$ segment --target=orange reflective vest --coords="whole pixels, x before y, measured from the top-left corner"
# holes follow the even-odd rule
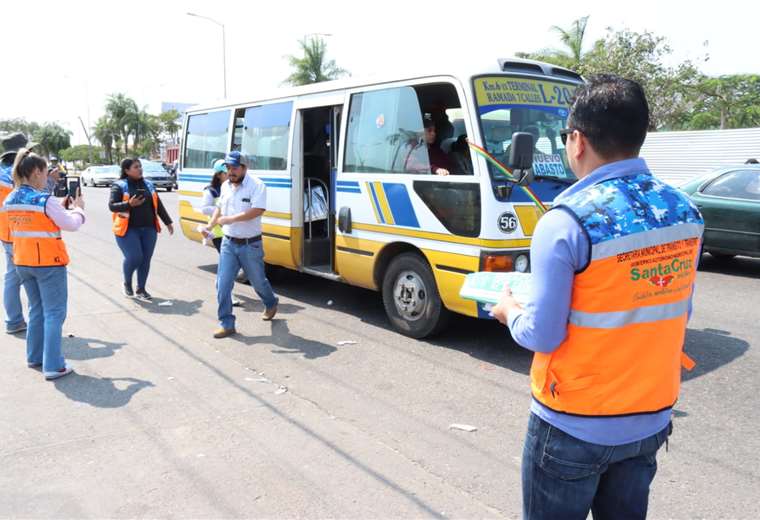
[[[694,363],[683,354],[683,345],[703,226],[701,215],[688,198],[646,173],[600,182],[570,196],[555,206],[573,213],[591,243],[589,264],[574,277],[566,338],[552,353],[535,353],[531,371],[532,394],[537,401],[554,411],[583,416],[615,416],[654,413],[671,408],[679,395],[681,365],[691,368]]]
[[[27,185],[23,185],[10,193],[4,202],[9,224],[11,239],[13,243],[13,261],[17,266],[40,267],[64,266],[69,263],[69,257],[64,243],[61,236],[61,229],[46,215],[45,207],[50,194],[38,191]]]
[[[0,165],[0,240],[7,243],[11,242],[7,213],[3,207],[4,201],[13,189],[13,185],[10,173],[12,168],[6,168]]]
[[[123,237],[127,232],[129,224],[130,212],[112,212],[112,231],[116,236]],[[158,197],[157,192],[153,184],[149,181],[144,179],[144,182],[152,198],[154,213],[154,221],[157,232],[160,232],[161,230],[158,214]],[[115,184],[119,186],[123,193],[123,202],[128,202],[131,195],[128,190],[128,184],[126,180],[118,180]]]

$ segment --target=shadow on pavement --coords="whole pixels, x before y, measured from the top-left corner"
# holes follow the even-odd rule
[[[687,329],[684,351],[698,364],[692,371],[682,371],[682,377],[683,381],[691,380],[713,371],[729,363],[745,354],[749,347],[748,342],[731,336],[730,332],[713,329],[696,330],[692,329]]]
[[[275,319],[271,321],[272,333],[270,336],[257,336],[251,337],[238,334],[231,338],[248,346],[263,343],[271,343],[280,349],[273,349],[271,353],[280,354],[303,354],[304,359],[315,359],[327,356],[336,351],[337,347],[320,342],[308,339],[295,335],[290,332],[286,321]]]
[[[753,278],[760,278],[760,258],[738,257],[730,259],[717,259],[708,253],[701,256],[698,270],[701,271]]]
[[[192,316],[198,313],[204,302],[203,300],[199,299],[191,301],[187,301],[176,299],[165,299],[154,298],[152,302],[145,302],[135,299],[134,301],[144,309],[155,314],[171,315]],[[160,305],[164,302],[171,302],[171,305]]]
[[[239,299],[243,304],[243,306],[233,308],[233,312],[237,310],[248,313],[252,312],[259,313],[263,312],[265,308],[263,304],[260,300],[256,299],[240,294],[239,291],[233,291],[233,297]],[[279,302],[278,307],[277,314],[293,314],[305,308],[302,306]]]
[[[64,337],[62,346],[65,358],[76,360],[84,360],[104,358],[113,356],[116,351],[121,349],[127,343],[119,342],[110,342],[94,338]]]
[[[152,382],[129,377],[119,378],[100,378],[79,374],[75,373],[54,382],[56,389],[60,391],[70,400],[85,403],[95,407],[104,408],[116,408],[125,406],[137,392],[144,388],[155,386]],[[117,387],[116,382],[122,382]]]

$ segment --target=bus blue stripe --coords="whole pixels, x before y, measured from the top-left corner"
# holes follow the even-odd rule
[[[369,188],[374,201],[375,207],[377,211],[377,215],[379,215],[380,220],[384,225],[385,221],[382,212],[381,206],[380,206],[378,198],[375,192],[375,188],[371,182],[367,184]]]
[[[408,193],[405,185],[400,183],[383,183],[385,192],[395,223],[403,226],[419,228],[419,223],[417,219]]]

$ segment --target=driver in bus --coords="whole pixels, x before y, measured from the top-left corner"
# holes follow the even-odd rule
[[[432,173],[437,175],[446,176],[452,172],[453,167],[449,158],[435,143],[436,139],[436,129],[435,124],[432,118],[426,115],[424,119],[424,135],[423,142],[412,143],[406,155],[404,162],[404,168],[406,172],[413,173]],[[428,154],[419,153],[426,150]]]

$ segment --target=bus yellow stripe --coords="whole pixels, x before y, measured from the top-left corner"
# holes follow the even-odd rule
[[[392,225],[396,224],[393,218],[392,210],[391,212],[389,205],[383,186],[382,182],[376,181],[378,182],[374,182],[375,189],[382,213],[385,220],[386,224]]]
[[[471,245],[490,248],[529,248],[531,239],[496,240],[455,236],[441,233],[418,231],[404,228],[392,227],[363,223],[353,222],[352,227],[356,229],[381,233],[434,240],[452,243]]]
[[[177,194],[181,195],[195,197],[200,197],[202,196],[202,192],[191,191],[185,190],[178,190]]]
[[[264,216],[278,219],[287,220],[291,220],[291,215],[290,213],[286,213],[270,211],[265,211]]]
[[[380,214],[377,207],[374,202],[373,191],[372,183],[368,182],[365,182],[366,187],[368,196],[376,218],[377,223],[381,222]]]

